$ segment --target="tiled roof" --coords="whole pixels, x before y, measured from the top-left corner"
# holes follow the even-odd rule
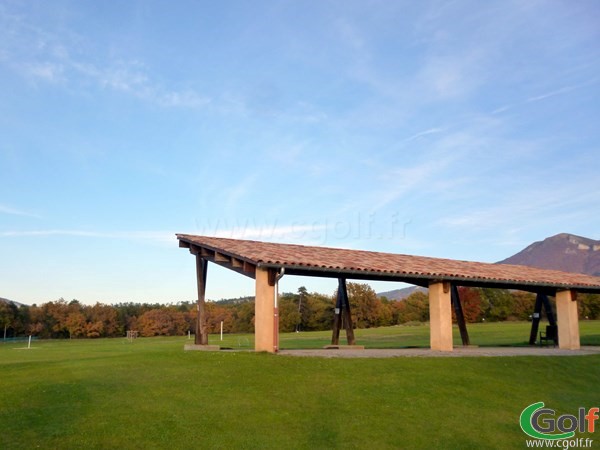
[[[600,292],[600,278],[587,275],[513,265],[483,263],[399,254],[288,244],[284,244],[245,240],[178,234],[177,238],[186,246],[191,245],[217,252],[258,267],[286,268],[286,273],[322,276],[343,276],[350,278],[404,280],[425,280],[454,281],[480,285],[494,285],[516,288],[527,286],[531,289],[532,285],[547,288],[571,288],[586,292]]]

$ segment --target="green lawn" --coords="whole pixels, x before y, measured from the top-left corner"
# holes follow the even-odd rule
[[[248,352],[183,352],[187,337],[175,338],[142,338],[130,343],[126,339],[37,341],[29,351],[24,343],[0,344],[0,449],[84,449],[301,448],[311,449],[354,448],[384,449],[389,448],[525,448],[525,436],[518,427],[519,413],[528,405],[541,400],[560,414],[576,413],[578,407],[600,406],[600,356],[477,358],[425,358],[347,359],[298,358]],[[357,330],[358,342],[369,347],[427,346],[427,326]],[[470,326],[474,344],[522,344],[528,338],[528,324],[508,323]],[[328,342],[329,333],[293,333],[281,335],[282,348],[315,347]],[[600,322],[581,322],[582,342],[599,344]],[[243,349],[253,346],[251,336],[227,336],[223,344]],[[211,336],[211,342],[219,343],[219,336]]]
[[[356,344],[363,345],[367,348],[380,348],[429,347],[429,328],[426,323],[413,326],[397,326],[355,330]],[[531,323],[527,322],[486,323],[467,324],[471,344],[481,346],[524,346],[528,345]],[[315,332],[285,333],[280,334],[280,348],[285,349],[312,348],[320,348],[331,343],[331,331]],[[220,341],[219,335],[210,335],[209,343],[237,349],[252,349],[254,345],[254,337],[251,333],[246,335],[224,335],[224,340]],[[581,341],[582,345],[600,345],[600,321],[580,321],[580,327]],[[454,346],[462,345],[458,328],[453,326]],[[340,343],[345,344],[345,333],[343,330],[340,334]],[[541,323],[539,330],[545,330],[546,323]]]

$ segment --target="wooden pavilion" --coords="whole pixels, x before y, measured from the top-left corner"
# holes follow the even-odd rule
[[[196,258],[198,297],[198,315],[196,335],[196,345],[208,345],[208,339],[204,309],[207,266],[209,261],[255,279],[255,351],[278,352],[278,335],[277,282],[283,275],[297,275],[335,278],[339,280],[338,301],[335,311],[333,344],[338,334],[342,316],[346,317],[347,332],[351,333],[351,324],[345,285],[347,279],[404,282],[429,288],[430,322],[430,345],[432,350],[452,352],[452,308],[454,308],[464,346],[469,343],[457,286],[501,288],[529,291],[538,294],[538,304],[546,296],[556,296],[558,342],[561,349],[580,349],[577,298],[577,293],[600,293],[600,277],[513,265],[484,263],[388,253],[221,238],[181,234],[177,234],[180,247],[187,248]]]

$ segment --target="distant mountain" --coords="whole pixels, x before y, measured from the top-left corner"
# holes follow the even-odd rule
[[[600,241],[565,233],[561,233],[530,245],[516,254],[499,262],[505,264],[513,264],[585,274],[596,276],[600,276]],[[427,289],[417,286],[411,286],[406,288],[377,293],[377,297],[385,297],[391,300],[403,300],[416,291],[427,293]]]
[[[15,305],[18,307],[25,306],[24,304],[14,301],[4,298],[0,298],[0,302],[16,304]]]
[[[412,294],[416,292],[420,292],[427,293],[428,291],[427,289],[419,286],[410,286],[406,288],[399,289],[378,293],[377,294],[378,297],[385,297],[389,300],[403,300]]]
[[[594,276],[600,276],[600,241],[565,233],[562,233],[531,244],[523,250],[498,263],[522,265],[546,269],[551,269],[586,274]]]

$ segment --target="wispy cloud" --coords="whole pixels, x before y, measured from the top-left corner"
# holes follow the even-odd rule
[[[515,106],[513,105],[504,105],[502,106],[497,108],[490,112],[491,115],[494,115],[502,113],[507,111],[513,108]]]
[[[143,240],[159,242],[166,242],[173,243],[175,233],[162,231],[136,231],[114,232],[107,232],[83,230],[52,229],[46,230],[39,230],[19,231],[15,230],[7,231],[0,231],[0,237],[7,238],[15,238],[40,237],[40,238],[57,236],[68,237],[93,238],[110,239]]]
[[[217,230],[214,234],[215,237],[223,237],[235,239],[264,239],[268,240],[277,238],[280,239],[285,238],[305,242],[307,238],[315,239],[315,233],[320,233],[327,229],[327,224],[315,224],[307,225],[297,224],[299,225],[270,226],[251,228],[234,228],[226,230],[225,229]]]
[[[23,65],[24,72],[31,78],[37,79],[52,83],[56,83],[65,81],[64,70],[64,66],[60,64],[48,62],[33,62]]]
[[[86,48],[89,44],[83,36],[70,32],[46,29],[28,22],[25,16],[11,13],[5,8],[0,7],[0,62],[32,81],[67,85],[71,88],[81,86],[88,88],[91,82],[101,89],[109,89],[169,108],[188,108],[195,109],[205,107],[212,99],[190,88],[178,89],[163,85],[155,79],[142,62],[134,58],[128,59],[103,59],[92,48]]]
[[[539,95],[531,97],[526,100],[528,103],[542,100],[559,95],[567,93],[574,90],[578,88],[578,86],[565,86],[565,87]]]
[[[231,210],[235,210],[241,200],[245,197],[250,196],[253,188],[259,180],[259,173],[252,173],[241,179],[235,184],[224,190],[224,205]]]
[[[519,101],[515,103],[504,105],[493,110],[490,114],[495,115],[511,110],[518,107],[521,107],[529,103],[533,103],[557,96],[566,94],[591,85],[598,83],[598,79],[594,78],[583,83],[564,86],[554,90],[531,96],[522,101]]]
[[[521,188],[512,193],[507,189],[505,200],[500,203],[469,210],[440,219],[438,223],[443,226],[461,228],[474,231],[487,230],[499,230],[517,224],[529,225],[537,224],[545,218],[555,223],[560,223],[572,218],[574,223],[582,217],[586,217],[588,208],[595,208],[600,207],[598,193],[591,183],[585,180],[579,183],[568,186],[546,186],[542,189],[529,188],[525,190]]]
[[[98,86],[131,95],[140,99],[155,103],[165,107],[186,108],[194,109],[203,107],[210,103],[211,99],[190,89],[178,91],[166,89],[155,83],[144,64],[136,60],[111,62],[103,67],[92,63],[69,60],[67,63],[74,73],[85,77],[95,82]]]
[[[386,177],[390,180],[382,191],[377,193],[377,200],[372,203],[371,211],[377,211],[392,203],[397,201],[407,194],[424,186],[431,186],[436,175],[443,171],[452,161],[452,157],[445,157],[410,166],[393,169],[387,172]]]
[[[464,96],[472,91],[480,85],[482,81],[477,68],[480,64],[479,58],[476,52],[463,55],[455,55],[451,58],[449,57],[432,57],[425,65],[417,76],[417,83],[420,84],[425,93],[435,100],[442,100]]]
[[[6,214],[11,215],[28,217],[35,218],[40,218],[40,216],[36,214],[26,211],[18,209],[3,205],[0,204],[0,214]]]
[[[171,92],[162,92],[157,98],[158,103],[163,106],[170,107],[192,108],[191,109],[203,107],[211,103],[211,99],[207,97],[203,96],[192,90],[185,90],[187,91]]]
[[[428,135],[440,133],[444,131],[444,129],[440,128],[431,128],[424,131],[415,134],[404,140],[406,141],[403,142],[409,142],[420,138]]]

